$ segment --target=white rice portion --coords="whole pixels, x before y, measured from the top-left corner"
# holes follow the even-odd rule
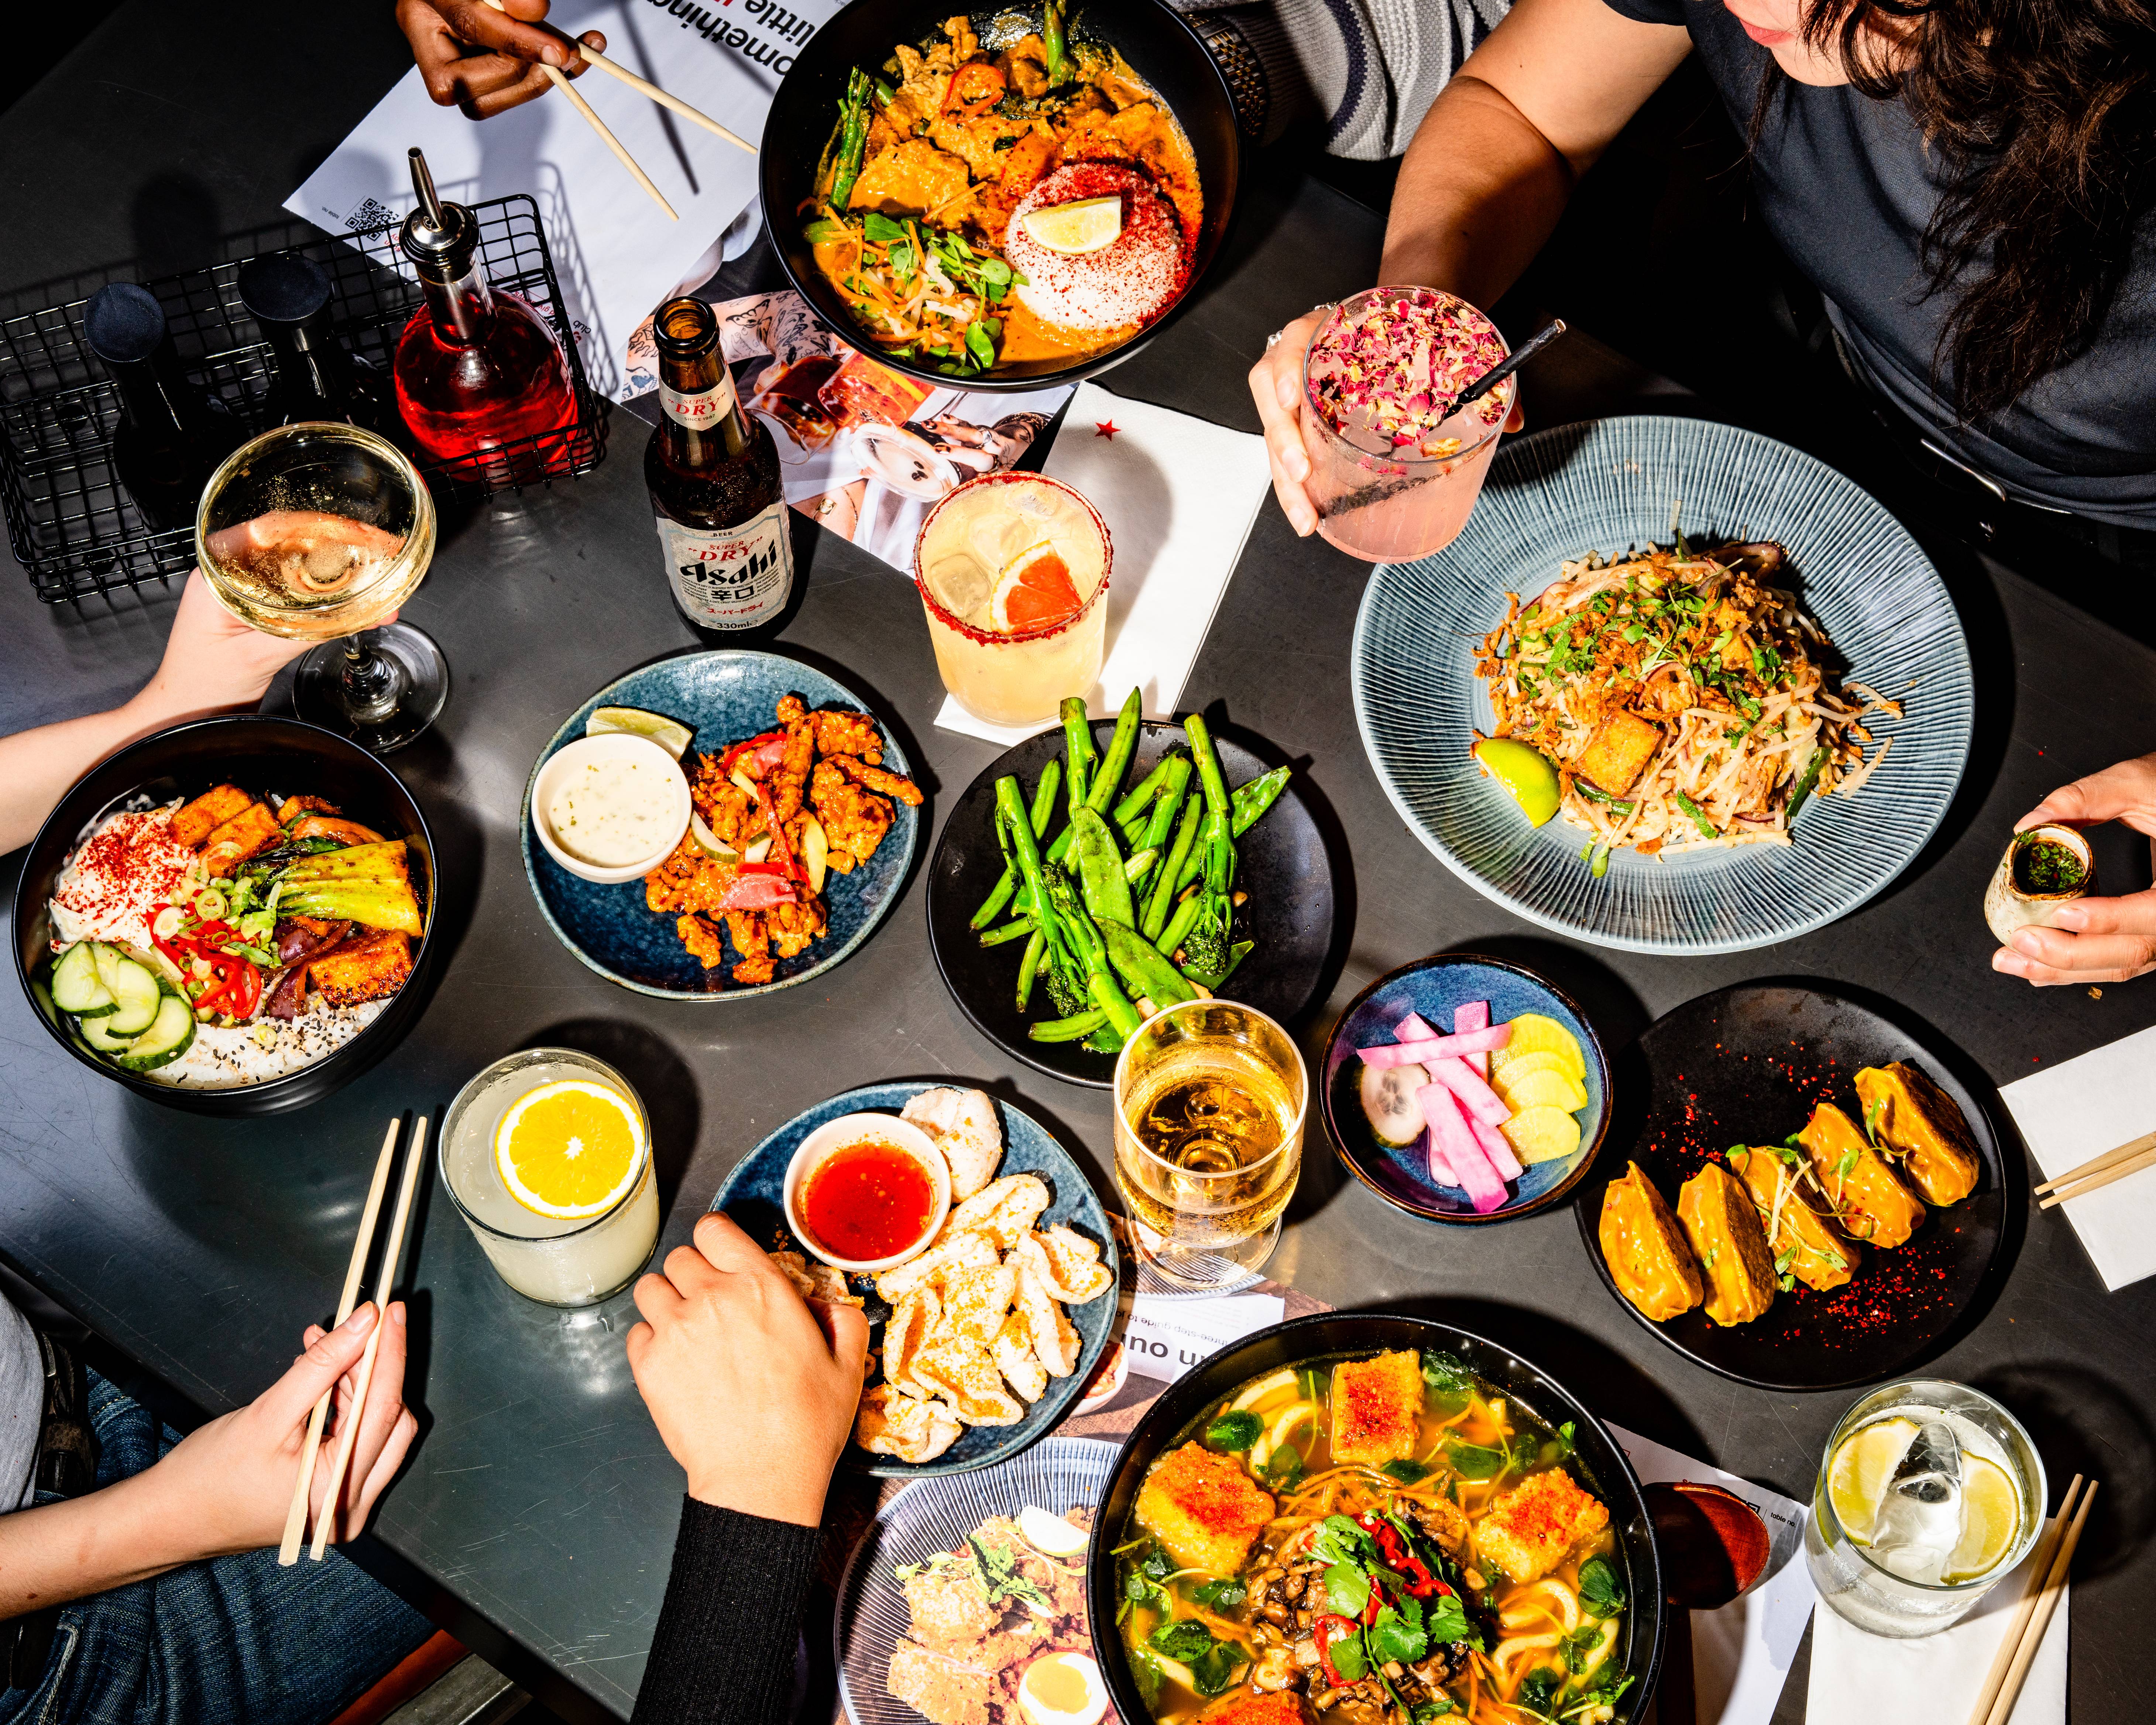
[[[333,1006],[316,998],[309,1009],[289,1022],[265,1016],[248,1025],[223,1027],[198,1023],[192,1044],[179,1060],[141,1075],[153,1082],[192,1090],[228,1090],[264,1083],[311,1065],[357,1036],[389,1003],[379,999],[350,1006]]]

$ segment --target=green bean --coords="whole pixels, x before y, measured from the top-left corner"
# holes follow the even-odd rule
[[[1069,798],[1068,805],[1072,813],[1087,800],[1089,766],[1096,757],[1086,703],[1081,697],[1067,697],[1060,704],[1060,716],[1065,740]]]
[[[1126,1040],[1139,1029],[1143,1020],[1106,968],[1091,972],[1087,979],[1088,991],[1106,1015],[1107,1024],[1119,1032]]]
[[[1203,912],[1205,901],[1203,894],[1192,894],[1178,906],[1175,913],[1153,942],[1158,950],[1171,959]]]
[[[1122,705],[1104,763],[1090,784],[1086,801],[1097,811],[1104,810],[1117,795],[1122,781],[1134,755],[1142,720],[1141,691],[1134,686]]]
[[[1806,768],[1791,795],[1786,809],[1785,823],[1793,822],[1798,812],[1812,794],[1825,763],[1828,752],[1824,746],[1815,746]]]
[[[1027,1034],[1030,1040],[1044,1042],[1079,1041],[1106,1024],[1109,1014],[1104,1010],[1094,1009],[1066,1019],[1037,1022],[1029,1026]]]
[[[1124,877],[1132,887],[1134,898],[1140,883],[1145,880],[1160,857],[1158,848],[1137,851],[1123,865]]]
[[[1134,995],[1149,999],[1158,1010],[1198,997],[1181,973],[1154,947],[1128,928],[1109,922],[1101,927],[1110,962]]]
[[[1238,838],[1263,816],[1277,799],[1291,776],[1291,769],[1284,766],[1272,769],[1259,778],[1235,788],[1231,796],[1231,836]]]
[[[1045,768],[1033,798],[1030,814],[1031,827],[1036,840],[1043,835],[1051,816],[1062,771],[1061,763],[1052,757]],[[1007,860],[1005,870],[990,894],[972,919],[969,926],[977,931],[987,927],[1009,901],[1017,886],[1018,874]]]
[[[1051,901],[1044,878],[1044,870],[1036,841],[1020,798],[1017,778],[1007,775],[996,780],[994,789],[1002,825],[1016,852],[1020,872],[1048,944],[1053,947],[1060,945],[1061,932],[1050,910]]]
[[[1184,758],[1175,754],[1165,757],[1116,804],[1111,815],[1111,820],[1119,826],[1145,813],[1152,802],[1161,783],[1168,773],[1172,763]],[[1183,770],[1188,771],[1186,761]]]
[[[1021,916],[993,930],[982,932],[978,937],[983,947],[993,947],[1037,932],[1039,929],[1038,921],[1031,916]]]
[[[1091,804],[1081,806],[1073,818],[1079,875],[1086,909],[1096,919],[1131,924],[1134,919],[1129,883],[1123,873],[1122,855],[1103,817]]]
[[[846,92],[841,104],[842,118],[836,166],[830,201],[834,208],[844,210],[863,164],[869,124],[868,107],[870,79],[866,72],[856,67],[849,72]]]
[[[1183,722],[1183,728],[1190,742],[1196,768],[1209,809],[1226,819],[1231,813],[1231,804],[1219,759],[1209,729],[1201,716],[1192,713]]]
[[[1127,848],[1144,848],[1139,842],[1142,838],[1149,823],[1147,815],[1142,814],[1127,822],[1117,824],[1115,829],[1122,839]]]
[[[1151,938],[1158,938],[1169,916],[1169,907],[1188,859],[1193,855],[1199,822],[1204,812],[1201,799],[1186,798],[1176,835],[1165,862],[1156,878],[1147,906],[1143,932]]]
[[[1036,926],[1024,951],[1017,987],[1016,998],[1017,1009],[1021,1014],[1027,1010],[1045,947],[1045,937]]]
[[[1067,54],[1062,0],[1045,0],[1042,28],[1045,75],[1050,88],[1064,82],[1066,74]]]
[[[1167,845],[1182,803],[1193,769],[1188,761],[1181,757],[1172,757],[1169,763],[1170,770],[1158,793],[1141,842],[1141,848],[1159,848]]]

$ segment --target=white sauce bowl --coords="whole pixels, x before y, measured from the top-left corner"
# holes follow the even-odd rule
[[[679,762],[665,749],[648,738],[625,732],[583,737],[563,747],[542,766],[533,783],[531,799],[531,824],[545,850],[565,870],[594,884],[619,884],[642,878],[675,850],[689,829],[693,808],[688,783]],[[554,829],[550,812],[555,798],[570,778],[595,766],[618,762],[651,768],[654,797],[663,793],[665,808],[657,809],[666,841],[631,862],[612,865],[593,863],[568,849]]]
[[[921,1128],[894,1115],[865,1111],[837,1117],[809,1132],[790,1160],[783,1185],[783,1208],[788,1227],[805,1250],[829,1266],[848,1273],[874,1273],[895,1267],[919,1255],[944,1224],[951,1208],[950,1171],[941,1150]],[[910,1154],[928,1175],[933,1189],[929,1219],[920,1236],[895,1255],[872,1260],[849,1260],[831,1255],[805,1224],[798,1212],[798,1197],[808,1177],[834,1149],[868,1141],[883,1142]]]

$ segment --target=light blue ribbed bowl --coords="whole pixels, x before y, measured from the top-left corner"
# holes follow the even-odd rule
[[[1914,857],[1942,819],[1967,764],[1973,722],[1973,683],[1966,640],[1950,598],[1929,560],[1895,518],[1854,483],[1803,452],[1743,429],[1687,418],[1632,416],[1553,428],[1501,449],[1466,530],[1440,553],[1411,564],[1380,566],[1363,596],[1350,657],[1356,718],[1374,773],[1403,819],[1440,860],[1486,896],[1530,922],[1598,945],[1656,953],[1732,952],[1790,939],[1845,916],[1885,888]],[[1508,592],[1527,600],[1558,577],[1561,562],[1596,549],[1609,558],[1671,539],[1671,511],[1681,501],[1682,531],[1693,543],[1776,539],[1789,555],[1782,577],[1829,635],[1845,675],[1907,705],[1903,719],[1871,713],[1868,728],[1893,749],[1856,797],[1815,797],[1799,815],[1791,845],[1750,845],[1656,860],[1620,851],[1598,880],[1579,855],[1588,835],[1559,819],[1530,829],[1507,791],[1480,772],[1469,751],[1476,728],[1488,732],[1494,713],[1473,668],[1476,644],[1503,619]]]

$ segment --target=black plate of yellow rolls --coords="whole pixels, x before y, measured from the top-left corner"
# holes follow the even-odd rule
[[[1693,999],[1655,1022],[1628,1056],[1633,1092],[1645,1100],[1629,1155],[1612,1150],[1578,1189],[1577,1208],[1584,1241],[1605,1284],[1630,1314],[1669,1346],[1724,1377],[1769,1390],[1826,1390],[1881,1383],[1937,1354],[1979,1315],[2001,1264],[2010,1214],[1999,1137],[1985,1101],[1992,1093],[1935,1037],[1903,1026],[1879,1005],[1815,985],[1740,984]]]

